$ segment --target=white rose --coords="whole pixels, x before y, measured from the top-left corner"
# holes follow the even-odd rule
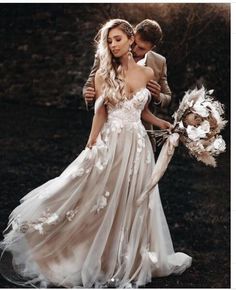
[[[209,111],[205,106],[198,102],[196,102],[193,107],[193,108],[196,113],[202,117],[208,117],[209,115]]]
[[[195,126],[188,125],[186,130],[189,138],[194,141],[196,141],[200,139],[197,129],[198,128],[193,127]]]
[[[224,152],[226,148],[226,144],[222,137],[223,136],[220,136],[216,139],[215,140],[213,144],[214,148],[220,152]]]
[[[206,120],[204,121],[203,121],[199,127],[200,127],[203,132],[208,133],[210,132],[210,125],[208,121]]]
[[[202,122],[200,126],[196,127],[189,125],[188,126],[186,130],[189,138],[194,141],[197,141],[201,139],[206,137],[206,134],[210,132],[210,126],[209,122],[205,120],[205,121]]]
[[[204,130],[203,131],[199,125],[199,127],[195,127],[190,125],[189,124],[186,130],[189,138],[193,141],[197,141],[201,139],[201,138],[205,138],[206,136],[206,134]]]

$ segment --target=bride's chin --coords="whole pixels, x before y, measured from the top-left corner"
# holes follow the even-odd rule
[[[119,53],[115,54],[113,52],[113,57],[117,59],[121,58],[122,56],[123,58],[123,55]]]

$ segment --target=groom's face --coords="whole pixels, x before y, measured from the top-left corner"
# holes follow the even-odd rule
[[[151,50],[154,46],[151,42],[147,41],[144,41],[141,37],[139,33],[138,32],[135,34],[135,38],[134,43],[132,47],[132,50],[133,56],[136,62],[143,58],[147,52]]]

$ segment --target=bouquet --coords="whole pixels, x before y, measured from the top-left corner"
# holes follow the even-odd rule
[[[223,117],[224,113],[224,109],[223,105],[212,97],[213,90],[208,91],[207,92],[203,86],[200,90],[195,89],[186,93],[181,102],[177,111],[173,114],[174,120],[174,128],[171,133],[177,132],[180,136],[179,139],[188,149],[190,154],[200,161],[207,165],[215,167],[216,163],[215,157],[226,150],[226,144],[222,137],[219,133],[225,126],[227,122]],[[168,137],[168,132],[165,130],[161,130],[161,132],[155,131],[154,134],[161,143]]]
[[[157,145],[164,143],[155,166],[151,179],[145,191],[138,200],[139,206],[149,191],[149,194],[163,175],[174,153],[175,147],[177,147],[180,141],[185,146],[186,146],[190,154],[200,161],[207,165],[215,167],[216,163],[215,157],[226,150],[226,145],[220,133],[225,126],[227,122],[223,117],[224,113],[224,109],[223,105],[212,97],[213,90],[207,91],[203,86],[200,90],[196,89],[186,92],[181,102],[177,111],[173,114],[174,120],[174,127],[171,131],[167,130],[156,130],[152,131],[157,140]]]

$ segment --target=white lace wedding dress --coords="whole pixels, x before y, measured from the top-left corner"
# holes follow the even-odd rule
[[[1,265],[1,272],[4,277],[14,283],[25,286],[36,287],[64,286],[70,288],[89,287],[138,287],[151,281],[151,277],[164,276],[171,274],[180,274],[191,265],[191,257],[183,253],[174,253],[168,226],[163,211],[159,194],[158,185],[153,189],[149,197],[138,207],[136,201],[144,190],[155,164],[151,143],[140,119],[142,111],[150,95],[149,91],[145,88],[134,94],[132,99],[123,102],[113,107],[108,107],[108,119],[103,128],[95,146],[91,149],[86,148],[60,175],[31,191],[20,200],[21,204],[14,209],[10,215],[8,227],[4,232],[4,239],[1,243],[2,252]],[[96,102],[96,108],[104,101],[101,97]]]

